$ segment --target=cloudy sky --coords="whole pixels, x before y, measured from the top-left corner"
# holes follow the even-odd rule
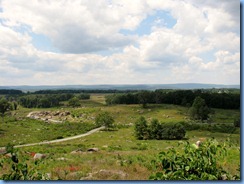
[[[229,84],[240,84],[240,1],[236,0],[95,0],[0,0],[0,85],[56,85],[79,84],[143,84],[196,83]]]

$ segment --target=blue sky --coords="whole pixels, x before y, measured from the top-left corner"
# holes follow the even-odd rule
[[[34,0],[26,4],[26,0],[1,0],[0,5],[0,85],[54,85],[77,84],[146,84],[191,83],[240,84],[240,2],[235,0],[231,1],[213,0],[202,1],[188,0],[183,1],[161,0],[156,1],[144,0],[137,1],[121,0],[102,0],[95,4],[91,2],[78,0],[58,1],[42,1]]]

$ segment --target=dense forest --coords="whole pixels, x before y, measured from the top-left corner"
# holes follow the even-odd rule
[[[10,89],[0,89],[0,95],[11,95],[22,94],[24,93],[20,90]]]
[[[23,93],[23,92],[19,90],[7,89],[1,89],[0,94],[6,96],[8,100],[12,101],[16,101],[20,104],[25,107],[31,108],[36,107],[36,108],[41,107],[45,108],[59,106],[60,102],[69,100],[76,96],[80,99],[90,99],[90,93],[107,93],[106,98],[106,105],[119,104],[142,104],[144,108],[148,104],[169,104],[180,105],[190,107],[197,96],[198,96],[204,99],[208,107],[212,108],[235,109],[240,109],[240,94],[238,93],[225,92],[224,90],[209,90],[205,89],[191,90],[180,90],[160,89],[153,91],[123,90],[58,90],[43,90],[32,92]]]
[[[162,90],[157,90],[153,91],[143,91],[135,93],[119,94],[110,95],[106,96],[106,103],[109,104],[141,104],[146,107],[146,104],[168,104],[181,105],[190,107],[197,96],[199,96],[204,99],[207,105],[212,108],[235,109],[239,109],[240,107],[240,94],[228,93],[213,93],[209,91],[199,90],[176,90],[172,91]]]

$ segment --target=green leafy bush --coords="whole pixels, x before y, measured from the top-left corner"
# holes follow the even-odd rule
[[[135,133],[135,137],[140,140],[145,140],[149,138],[149,131],[147,122],[145,118],[146,117],[141,116],[135,123],[135,129],[134,127]]]
[[[0,167],[2,167],[6,164],[4,163],[11,163],[11,167],[8,173],[4,173],[1,177],[0,175],[0,180],[47,180],[48,178],[43,174],[39,172],[38,171],[35,167],[30,168],[30,166],[26,163],[27,159],[24,158],[24,161],[21,161],[20,157],[19,159],[18,151],[15,149],[14,149],[12,145],[8,144],[5,149],[8,154],[10,154],[10,158],[6,158],[2,160],[0,160]],[[39,161],[35,161],[35,166],[38,165]]]
[[[105,129],[108,130],[110,129],[108,128],[113,128],[114,126],[114,120],[112,116],[107,112],[103,112],[101,113],[100,113],[96,116],[95,123],[97,126],[105,126]]]
[[[135,127],[134,129],[135,133],[135,137],[140,140],[154,139],[161,140],[170,140],[177,139],[179,140],[184,138],[186,133],[185,129],[183,125],[179,123],[159,123],[157,119],[154,119],[152,120],[150,125],[149,125],[144,117],[140,117],[135,123]]]
[[[227,155],[227,151],[225,145],[220,145],[217,141],[213,139],[209,139],[198,147],[188,142],[185,143],[183,153],[177,152],[175,148],[171,148],[168,152],[160,152],[157,160],[153,160],[152,162],[160,171],[154,174],[149,177],[150,180],[232,180],[239,179],[239,175],[232,176],[224,170],[218,162],[222,158]]]
[[[227,133],[231,133],[235,132],[237,128],[231,124],[223,123],[219,124],[213,123],[214,124],[205,123],[189,122],[179,122],[179,124],[183,125],[185,129],[190,131],[195,130],[207,131],[214,132]]]

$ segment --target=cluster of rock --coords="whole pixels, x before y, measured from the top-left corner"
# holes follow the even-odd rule
[[[37,119],[49,122],[57,123],[61,123],[63,121],[54,120],[57,119],[58,118],[60,120],[67,120],[67,115],[68,117],[71,113],[68,111],[37,111],[39,112],[34,112],[30,113],[27,117],[34,119]],[[55,119],[53,119],[54,117]]]
[[[97,148],[89,148],[89,150],[88,148],[86,152],[90,153],[97,152],[100,150]],[[85,153],[82,149],[79,149],[72,151],[71,154],[78,154]]]
[[[62,117],[70,115],[70,112],[68,111],[52,111],[54,112],[50,111],[42,111],[38,112],[34,112],[33,111],[32,116],[45,117],[49,118],[49,119],[53,117],[54,116]]]

